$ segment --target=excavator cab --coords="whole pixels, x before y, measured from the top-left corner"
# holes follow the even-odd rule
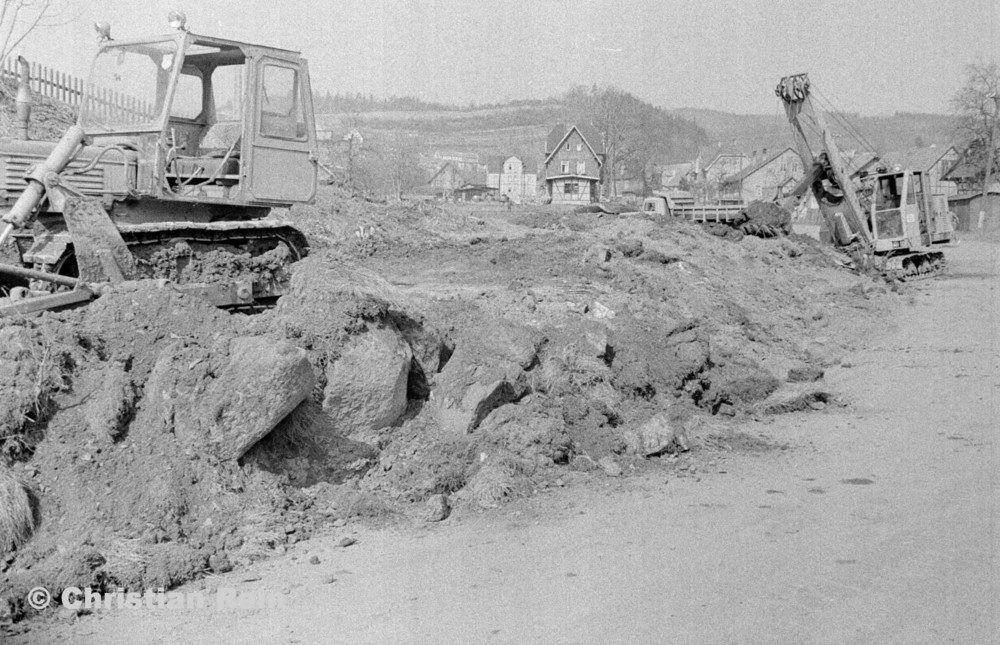
[[[131,189],[136,195],[171,200],[245,206],[282,206],[311,201],[316,191],[317,169],[315,162],[316,137],[307,64],[296,52],[192,34],[182,27],[173,35],[141,40],[103,40],[94,62],[83,100],[79,123],[92,143],[136,151],[139,162],[133,172]]]
[[[895,249],[916,248],[929,243],[924,238],[928,230],[928,211],[921,173],[907,170],[876,175],[874,186],[874,198],[870,206],[869,218],[876,251],[891,251]]]

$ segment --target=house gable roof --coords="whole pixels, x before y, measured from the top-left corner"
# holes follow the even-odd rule
[[[428,183],[433,183],[436,178],[443,173],[450,167],[454,168],[453,163],[449,161],[441,165],[437,171],[433,173]]]
[[[555,127],[549,135],[546,142],[547,154],[544,162],[547,167],[552,158],[559,150],[565,141],[569,138],[573,131],[577,132],[594,157],[597,161],[599,166],[603,164],[601,157],[596,148],[591,143],[584,131],[588,129],[579,127],[575,125],[570,126],[561,136],[556,137],[558,130],[564,127],[561,123]],[[550,149],[548,145],[554,141],[556,142]],[[594,136],[592,129],[591,136]],[[595,140],[600,142],[600,139]]]
[[[754,174],[770,164],[788,152],[795,152],[791,147],[786,147],[778,152],[769,156],[756,164],[747,167],[739,172],[724,178],[722,183],[727,184],[741,181]]]
[[[950,152],[957,153],[953,145],[939,147],[935,146],[886,153],[882,158],[888,166],[897,166],[914,170],[927,171],[935,165]]]

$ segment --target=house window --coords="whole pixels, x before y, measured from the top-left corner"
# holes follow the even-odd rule
[[[568,151],[570,150],[570,144],[568,141],[565,146],[565,150]]]
[[[574,182],[567,182],[563,184],[564,188],[564,194],[570,195],[571,194],[575,194],[579,192],[578,183]]]
[[[586,162],[582,161],[578,162],[577,163],[576,170],[577,174],[585,174],[586,170]]]
[[[762,198],[762,185],[758,184],[755,188],[755,194],[758,199]]]
[[[578,143],[576,146],[576,150],[579,152],[582,151],[582,143]]]
[[[565,161],[561,162],[561,172],[564,174],[568,174],[570,171],[570,162],[568,161]]]

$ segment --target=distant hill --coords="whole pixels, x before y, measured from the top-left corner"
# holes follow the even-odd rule
[[[328,96],[317,100],[317,127],[339,138],[352,128],[379,138],[406,133],[426,157],[442,151],[476,153],[483,161],[492,156],[517,154],[529,162],[540,162],[545,137],[555,124],[573,122],[573,108],[562,98],[462,107],[423,102],[413,98],[374,99],[370,97]],[[666,147],[668,156],[663,162],[691,161],[698,151],[714,147],[737,148],[748,154],[764,149],[777,150],[793,143],[789,127],[783,112],[769,115],[728,113],[716,110],[686,108],[661,111],[676,119],[674,136]],[[848,113],[826,114],[827,120],[844,150],[874,150],[880,154],[936,144],[940,146],[953,143],[954,119],[949,115],[900,113],[887,116],[864,116]]]
[[[880,153],[904,150],[936,144],[940,146],[954,143],[955,118],[947,115],[906,113],[901,112],[890,116],[865,116],[849,113],[825,114],[826,120],[844,149],[873,150]],[[748,153],[764,148],[775,150],[794,144],[785,113],[769,115],[742,115],[703,109],[687,108],[669,111],[701,126],[707,132],[712,145],[736,148]]]
[[[354,108],[350,111],[319,113],[317,117],[317,129],[329,131],[335,139],[355,128],[364,136],[383,139],[388,135],[408,134],[425,156],[440,151],[477,153],[482,161],[494,156],[519,154],[530,166],[542,162],[545,138],[556,124],[575,122],[578,109],[557,98],[541,101],[523,101],[510,104],[447,109],[439,104],[422,104],[418,101],[390,99],[382,103],[361,98],[350,101],[335,97],[326,99],[320,104]],[[682,117],[643,103],[646,108],[661,115],[667,124],[668,134],[664,146],[675,156],[687,158],[708,142],[707,133]],[[404,105],[410,109],[392,109],[398,105]]]

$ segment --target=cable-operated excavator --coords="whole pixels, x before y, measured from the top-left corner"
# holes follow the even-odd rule
[[[795,146],[806,170],[806,179],[800,186],[810,185],[835,244],[849,253],[859,268],[877,270],[888,278],[905,279],[933,274],[943,268],[945,258],[939,246],[952,240],[954,227],[945,196],[931,196],[922,172],[909,169],[879,169],[872,173],[849,170],[821,112],[812,105],[810,81],[806,73],[782,77],[775,90],[776,95],[782,100],[795,142]]]
[[[0,298],[0,314],[21,314],[85,302],[117,282],[148,278],[167,279],[223,308],[246,308],[269,304],[288,290],[291,264],[308,253],[306,236],[286,222],[269,217],[271,210],[313,201],[317,186],[317,144],[307,63],[297,52],[196,34],[187,30],[183,13],[171,12],[172,33],[150,38],[114,40],[106,23],[97,25],[101,40],[82,98],[79,120],[57,143],[28,140],[30,97],[27,62],[21,60],[21,81],[17,97],[18,127],[14,138],[0,140],[0,245],[9,237],[16,243],[20,264],[0,264],[0,275],[28,284],[11,288],[9,298]]]

